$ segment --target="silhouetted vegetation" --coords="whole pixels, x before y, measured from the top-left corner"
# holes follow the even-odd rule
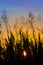
[[[10,37],[8,37],[8,42],[7,39],[5,39],[6,42],[5,43],[8,43],[6,44],[6,49],[2,49],[1,42],[0,42],[0,62],[3,62],[4,63],[5,62],[6,63],[7,62],[7,63],[14,63],[14,62],[28,62],[28,63],[34,63],[35,62],[36,63],[36,62],[39,62],[39,63],[43,61],[43,47],[42,47],[43,42],[41,42],[41,40],[40,40],[40,34],[38,34],[38,38],[39,40],[38,40],[38,46],[36,40],[34,39],[35,40],[35,45],[34,45],[34,42],[31,40],[31,42],[29,41],[29,37],[27,36],[28,31],[26,31],[26,37],[25,34],[21,30],[19,31],[19,35],[20,35],[20,41],[19,42],[16,42],[16,45],[13,44],[15,43],[15,36],[13,36],[12,32],[10,31]],[[23,55],[23,51],[26,51],[26,57]],[[33,31],[33,36],[34,36],[34,31]],[[8,34],[8,32],[7,33]],[[31,15],[30,15],[31,16]],[[7,26],[7,25],[6,26]],[[33,29],[34,30],[34,29]]]
[[[24,36],[22,35],[23,36],[23,45],[22,44],[21,42],[20,43],[16,43],[15,50],[13,48],[14,45],[13,45],[14,44],[14,37],[12,33],[10,38],[9,38],[9,42],[7,43],[7,49],[5,51],[2,52],[3,49],[2,48],[0,44],[0,56],[3,56],[1,57],[2,62],[4,61],[4,62],[8,62],[9,63],[17,61],[17,62],[23,61],[26,62],[27,61],[27,62],[37,61],[38,62],[39,61],[39,62],[42,61],[43,58],[43,48],[42,48],[42,42],[39,40],[39,44],[37,49],[37,42],[35,42],[35,46],[33,45],[34,42],[31,41],[31,43],[29,42],[29,40],[28,40],[29,39],[24,37]],[[23,50],[25,50],[27,52],[27,56],[25,57],[22,55]],[[40,39],[40,36],[39,36],[39,39]],[[22,40],[21,40],[22,41]],[[22,47],[23,46],[23,47]],[[4,57],[4,58],[3,58]]]

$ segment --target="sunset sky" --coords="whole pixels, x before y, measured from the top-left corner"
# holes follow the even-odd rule
[[[1,18],[2,12],[3,10],[7,10],[8,16],[12,18],[9,19],[10,22],[11,20],[11,28],[13,26],[12,22],[14,21],[14,18],[19,16],[19,17],[23,15],[24,16],[28,16],[29,11],[31,11],[36,15],[37,15],[41,14],[43,17],[43,0],[0,0],[0,20]],[[5,26],[3,24],[4,27],[2,28],[5,28]],[[5,29],[3,29],[4,31],[5,32]],[[39,26],[41,26],[40,24]],[[7,33],[5,33],[5,34],[6,34]]]
[[[29,11],[33,11],[31,12],[36,13],[40,14],[38,13],[43,14],[43,0],[0,0],[0,14],[2,14],[2,10],[7,10],[7,12],[8,12],[10,16],[14,16],[27,15]]]

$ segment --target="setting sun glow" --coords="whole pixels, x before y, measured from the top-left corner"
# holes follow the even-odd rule
[[[27,54],[26,51],[23,51],[24,58],[25,57],[26,57]]]

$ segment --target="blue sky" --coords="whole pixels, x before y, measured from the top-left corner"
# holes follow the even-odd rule
[[[32,11],[34,13],[38,13],[43,14],[43,0],[0,0],[0,14],[2,14],[2,12],[4,9],[8,11],[9,15],[16,15],[14,16],[24,15],[28,14],[29,11]]]

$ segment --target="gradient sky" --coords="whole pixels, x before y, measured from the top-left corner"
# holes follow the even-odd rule
[[[40,14],[38,13],[43,14],[43,0],[0,0],[0,14],[1,16],[2,12],[4,9],[7,10],[8,14],[14,16],[12,15],[16,16],[29,14],[27,13],[30,11],[34,12],[32,13],[36,13]]]
[[[39,14],[43,15],[43,0],[0,0],[0,17],[1,19],[2,12],[3,10],[7,10],[9,16],[13,17],[11,18],[10,19],[11,23],[11,27],[13,27],[12,21],[14,21],[14,17],[20,16],[24,15],[22,16],[27,16],[29,12],[30,11],[31,11],[37,15],[38,14]],[[5,28],[3,24],[3,32],[5,32],[4,28]],[[40,26],[42,26],[41,24]],[[38,23],[38,25],[39,25],[39,24]],[[6,35],[6,34],[5,33],[5,35]],[[4,37],[4,36],[3,35],[3,37]]]

